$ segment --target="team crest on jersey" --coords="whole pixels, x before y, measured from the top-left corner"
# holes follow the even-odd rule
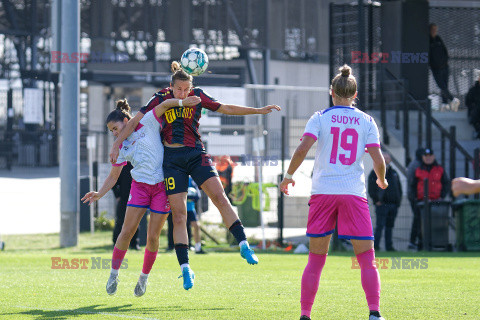
[[[174,121],[178,118],[181,118],[190,119],[193,117],[193,113],[194,109],[189,107],[176,107],[170,109],[165,112],[165,117],[168,123],[172,123]]]

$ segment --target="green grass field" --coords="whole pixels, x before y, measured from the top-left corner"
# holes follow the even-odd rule
[[[237,251],[230,253],[228,247],[217,247],[215,251],[203,256],[191,254],[191,265],[196,274],[195,285],[189,292],[183,289],[175,254],[160,251],[150,277],[147,292],[143,297],[137,298],[132,294],[142,265],[143,253],[132,251],[127,252],[128,268],[120,271],[120,282],[116,296],[108,296],[104,289],[110,270],[92,269],[91,257],[111,259],[110,232],[99,232],[94,235],[82,234],[79,239],[79,247],[64,249],[58,248],[59,235],[5,236],[6,250],[0,253],[0,319],[248,319],[299,319],[300,278],[308,256],[279,253],[259,253],[260,265],[250,266],[242,259]],[[378,253],[378,258],[389,258],[388,269],[380,269],[382,284],[381,306],[383,315],[387,320],[396,319],[480,319],[480,261],[478,253],[395,253],[394,257],[409,258],[428,258],[427,269],[392,269],[391,254]],[[324,269],[311,319],[368,319],[368,310],[360,281],[360,270],[352,268],[351,253],[331,253]],[[89,259],[88,269],[52,269],[52,256],[64,259]],[[161,245],[166,243],[162,237]]]

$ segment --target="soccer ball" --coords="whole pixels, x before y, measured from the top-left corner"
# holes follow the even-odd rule
[[[184,71],[193,76],[197,76],[205,72],[208,66],[208,57],[206,53],[202,50],[198,48],[190,48],[184,52],[181,58],[180,64]]]

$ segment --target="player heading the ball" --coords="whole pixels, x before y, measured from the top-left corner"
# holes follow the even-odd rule
[[[115,142],[110,153],[110,160],[115,162],[118,155],[118,148],[123,140],[131,133],[145,114],[157,105],[168,99],[185,99],[192,96],[198,96],[201,101],[196,106],[171,108],[161,118],[162,125],[161,136],[164,147],[164,157],[163,168],[165,176],[166,191],[173,215],[173,235],[178,262],[181,268],[185,288],[193,286],[194,275],[189,265],[188,250],[188,237],[186,228],[187,212],[186,204],[187,200],[188,181],[189,175],[212,201],[219,211],[224,222],[239,244],[241,257],[245,259],[250,264],[258,264],[258,258],[250,247],[245,234],[244,228],[238,216],[233,209],[224,191],[216,169],[213,165],[210,157],[206,152],[198,130],[203,107],[204,108],[228,115],[268,114],[281,108],[276,105],[270,105],[260,108],[255,108],[221,103],[209,95],[200,88],[193,86],[193,77],[184,71],[178,62],[174,61],[171,65],[172,74],[170,86],[155,93],[148,103],[128,123]]]

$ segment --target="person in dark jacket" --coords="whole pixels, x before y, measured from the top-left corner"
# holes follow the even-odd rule
[[[375,206],[376,216],[376,224],[374,238],[374,246],[375,250],[378,250],[380,245],[383,229],[385,228],[385,247],[387,251],[396,251],[393,246],[392,235],[394,224],[402,198],[402,188],[398,173],[391,166],[391,157],[389,153],[383,151],[386,167],[386,179],[389,183],[388,189],[382,189],[377,186],[376,181],[377,177],[373,169],[368,178],[368,192]]]
[[[437,33],[438,31],[438,26],[431,22],[430,27],[429,56],[429,63],[434,79],[441,91],[442,103],[452,110],[457,112],[460,103],[459,99],[453,97],[448,88],[449,72],[448,60],[449,58],[447,49],[443,41]]]
[[[436,160],[432,149],[426,148],[422,157],[422,163],[415,171],[415,178],[410,183],[408,196],[411,201],[415,201],[416,203],[414,207],[414,217],[412,225],[410,240],[409,249],[416,249],[421,250],[423,246],[421,231],[421,212],[418,203],[424,200],[424,180],[428,178],[428,197],[430,201],[440,200],[445,198],[448,195],[450,187],[450,181],[444,169]],[[418,242],[416,245],[415,243],[418,237]]]
[[[124,222],[128,199],[132,182],[132,178],[130,172],[133,167],[128,161],[126,166],[124,166],[120,175],[117,181],[112,190],[116,198],[116,211],[115,224],[113,232],[113,243],[115,244],[120,233]],[[129,246],[131,249],[140,250],[138,234],[138,229],[132,238]]]
[[[474,127],[475,131],[474,138],[476,139],[480,139],[480,73],[477,81],[476,81],[474,87],[470,88],[466,96],[465,103],[468,109],[468,119],[471,125]]]
[[[424,153],[425,149],[421,147],[416,150],[415,156],[416,156],[414,160],[408,164],[407,169],[407,195],[411,206],[412,212],[414,215],[414,222],[415,220],[415,213],[417,209],[416,206],[417,202],[414,196],[410,196],[416,194],[411,190],[411,186],[416,188],[415,181],[416,180],[415,176],[415,172],[418,167],[422,164],[422,157]],[[410,243],[407,249],[417,249],[417,247],[414,243]]]

